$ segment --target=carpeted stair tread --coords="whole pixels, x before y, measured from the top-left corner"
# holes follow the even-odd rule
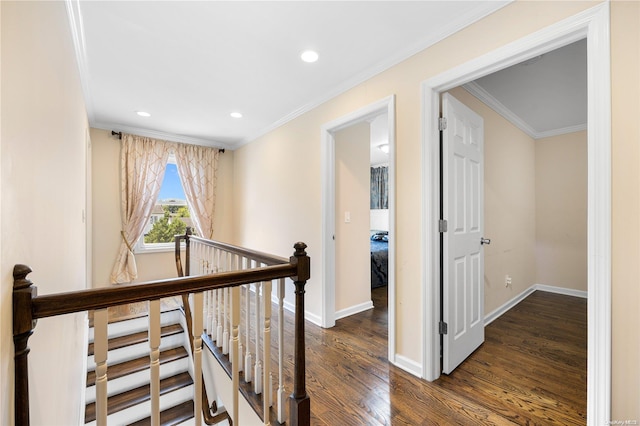
[[[142,386],[120,394],[114,395],[108,398],[107,405],[107,413],[112,414],[149,400],[150,398],[150,385],[148,384]],[[184,372],[174,376],[166,378],[160,381],[160,395],[162,395],[193,384],[193,380],[188,372]],[[86,405],[85,412],[85,424],[95,420],[96,412],[96,403],[91,403]]]
[[[109,339],[108,346],[108,350],[113,350],[148,341],[148,331],[142,331],[137,333],[132,334]],[[161,337],[165,337],[183,332],[183,327],[179,324],[171,324],[173,325],[168,325],[161,328]],[[90,342],[88,349],[88,356],[94,355],[94,344]]]
[[[112,365],[108,365],[108,380],[112,380],[137,372],[147,369],[149,366],[149,356],[145,355],[136,359]],[[165,350],[160,352],[159,363],[163,364],[181,359],[186,357],[189,355],[183,346]],[[95,385],[96,376],[95,371],[89,371],[87,374],[87,387]]]

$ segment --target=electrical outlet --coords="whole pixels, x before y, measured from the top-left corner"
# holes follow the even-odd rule
[[[506,275],[505,278],[505,287],[510,287],[512,284],[512,279],[510,275]]]

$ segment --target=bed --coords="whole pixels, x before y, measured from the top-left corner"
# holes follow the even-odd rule
[[[388,232],[372,230],[370,239],[371,257],[371,288],[386,286],[388,281]]]

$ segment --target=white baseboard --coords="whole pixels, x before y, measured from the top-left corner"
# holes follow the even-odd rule
[[[367,311],[365,310],[373,309],[373,303],[370,299],[370,301],[362,303],[358,305],[355,305],[345,309],[340,310],[335,312],[335,320],[338,320],[342,318],[362,312]]]
[[[554,286],[539,284],[535,284],[530,287],[504,304],[485,316],[484,321],[484,325],[486,326],[515,306],[535,291],[541,291],[577,297],[587,298],[588,294],[586,291],[583,291]]]
[[[305,319],[320,327],[322,327],[322,322],[321,317],[308,311],[306,311],[305,314]]]
[[[421,364],[404,356],[399,354],[395,354],[394,360],[390,360],[391,363],[399,368],[417,377],[422,378],[423,376],[423,369]]]
[[[494,310],[485,316],[484,321],[485,327],[505,313],[519,303],[536,290],[536,285],[533,285],[521,293]]]
[[[317,315],[306,310],[305,313],[305,320],[309,321],[314,324],[321,327],[322,322],[321,317]],[[287,300],[283,300],[283,308],[291,313],[295,313],[295,305]],[[273,303],[278,303],[277,298]]]
[[[547,285],[541,284],[535,284],[534,286],[537,290],[576,297],[584,298],[588,298],[588,292],[586,291],[572,289],[561,287]]]

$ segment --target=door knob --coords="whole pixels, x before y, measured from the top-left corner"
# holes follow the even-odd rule
[[[481,245],[485,245],[483,244],[489,245],[491,242],[491,240],[487,238],[481,238],[480,243],[481,241]]]

